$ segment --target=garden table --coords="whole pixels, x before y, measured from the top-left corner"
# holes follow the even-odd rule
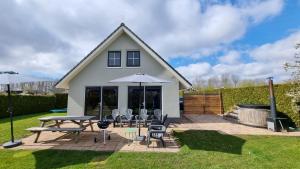
[[[80,126],[80,128],[84,128],[85,129],[89,126],[91,127],[91,131],[95,131],[93,130],[92,119],[96,117],[94,116],[48,116],[46,117],[39,118],[40,122],[41,120],[41,127],[44,127],[47,122],[51,121],[55,121],[55,126],[58,128],[60,128],[60,125],[65,121],[70,121]],[[84,121],[85,122],[88,121],[88,124],[84,125]]]

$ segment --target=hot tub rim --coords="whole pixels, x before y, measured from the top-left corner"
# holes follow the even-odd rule
[[[259,104],[239,104],[237,105],[239,108],[243,108],[256,109],[265,109],[270,110],[270,106],[269,105]]]

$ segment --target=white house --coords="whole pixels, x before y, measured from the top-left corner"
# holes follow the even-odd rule
[[[61,88],[68,89],[68,115],[92,115],[99,116],[99,104],[102,104],[102,110],[104,114],[110,114],[111,110],[117,108],[121,112],[129,108],[133,109],[135,114],[138,114],[139,97],[143,97],[142,91],[138,88],[138,84],[132,83],[108,83],[111,80],[138,73],[143,73],[170,81],[172,83],[158,84],[145,84],[146,96],[146,107],[150,113],[155,109],[162,109],[163,113],[168,115],[172,118],[180,118],[179,101],[179,90],[192,87],[190,83],[161,57],[123,23],[84,58],[61,79],[60,79],[56,85],[57,88]]]

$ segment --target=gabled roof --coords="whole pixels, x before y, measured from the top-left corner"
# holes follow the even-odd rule
[[[181,84],[186,88],[189,88],[193,85],[177,71],[169,64],[157,53],[148,45],[123,23],[121,23],[121,25],[115,30],[105,39],[99,44],[86,56],[76,65],[66,74],[56,83],[55,87],[60,88],[68,88],[68,84],[71,79],[72,79],[86,66],[100,53],[107,47],[116,39],[123,33],[125,33],[132,39],[137,43],[165,68],[174,76],[178,79]]]

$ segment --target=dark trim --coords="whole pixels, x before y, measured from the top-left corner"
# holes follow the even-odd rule
[[[182,75],[174,68],[167,62],[155,51],[146,43],[139,37],[130,29],[124,24],[123,26],[127,29],[138,39],[153,52],[165,63],[173,70],[182,78],[184,79],[182,80],[185,80],[188,84],[192,86],[192,84]]]
[[[106,89],[113,88],[117,88],[117,108],[119,105],[119,86],[85,86],[85,97],[84,101],[85,99],[84,104],[84,115],[86,115],[87,107],[86,105],[87,101],[87,88],[100,88],[100,92],[99,99],[100,97],[100,102],[103,104],[103,90]],[[98,116],[100,116],[100,111],[99,114]],[[103,107],[102,105],[102,110],[103,108]],[[101,97],[102,95],[102,99]]]
[[[66,74],[55,84],[55,86],[59,83],[68,75],[88,57],[99,47],[104,43],[118,30],[123,26],[129,31],[139,40],[153,52],[166,64],[176,73],[184,80],[190,85],[192,86],[192,84],[183,76],[174,68],[167,62],[156,52],[146,43],[139,37],[130,29],[123,23],[121,23],[119,27],[118,27],[106,38],[99,44],[87,55],[76,65]]]
[[[107,67],[121,67],[122,65],[122,58],[121,53],[122,55],[121,51],[108,51],[107,56]],[[109,65],[109,54],[112,53],[120,53],[120,65],[115,65],[117,66],[113,65],[114,66]]]
[[[158,87],[160,90],[160,109],[162,109],[162,105],[163,99],[162,101],[162,96],[163,92],[162,94],[163,90],[162,92],[162,86],[145,86],[145,89],[147,93],[147,88],[156,87]],[[128,86],[127,89],[127,108],[129,108],[129,92],[130,88],[135,88],[136,87],[138,89],[141,87],[139,86]],[[143,92],[144,86],[141,86],[142,89],[142,94]]]
[[[140,67],[141,65],[141,52],[138,50],[128,50],[126,54],[127,54],[126,59],[126,67]],[[139,52],[139,65],[137,66],[129,66],[128,63],[128,53],[131,52]]]
[[[84,101],[85,99],[84,104],[84,115],[86,115],[87,111],[87,105],[86,107],[87,101],[87,89],[90,88],[100,88],[100,93],[99,98],[100,96],[100,103],[102,101],[101,98],[102,100],[101,95],[101,86],[85,86],[85,97]]]
[[[98,48],[103,44],[114,34],[123,26],[125,25],[123,23],[118,27],[110,34],[100,43],[89,53],[77,64],[66,73],[58,82],[56,82],[55,86],[59,83],[67,76],[77,67],[85,60]]]

